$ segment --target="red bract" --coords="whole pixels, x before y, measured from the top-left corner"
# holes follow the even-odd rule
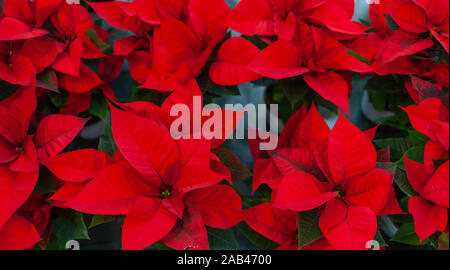
[[[273,241],[281,245],[277,248],[282,250],[287,249],[297,249],[298,246],[297,241],[297,216],[295,212],[276,209],[269,203],[264,203],[246,210],[244,210],[244,219],[246,223],[256,231]]]
[[[424,134],[432,140],[432,141],[440,143],[448,152],[449,148],[449,113],[448,108],[444,106],[440,100],[436,98],[430,98],[417,105],[410,106],[404,109],[408,114],[411,122],[414,128],[418,131]]]
[[[23,217],[19,215],[12,215],[9,219],[0,229],[0,250],[19,250],[31,248],[41,239],[38,233],[33,225]]]
[[[445,49],[449,53],[449,5],[448,1],[440,0],[435,1],[425,0],[426,1],[418,0],[411,0],[409,1],[389,1],[388,8],[390,14],[396,23],[403,29],[412,33],[419,33],[430,32]]]
[[[64,182],[62,186],[57,190],[50,199],[55,204],[61,207],[65,207],[64,204],[74,198],[83,188],[88,182],[97,176],[105,168],[115,163],[117,163],[119,158],[112,159],[106,154],[94,149],[85,149],[61,154],[48,159],[42,162],[56,177]]]
[[[32,248],[34,245],[42,239],[45,239],[39,243],[41,247],[45,247],[49,234],[50,212],[52,207],[49,203],[45,202],[45,196],[36,194],[30,196],[28,199],[14,215],[10,217],[8,221],[0,228],[0,250],[16,250]]]
[[[415,229],[421,241],[427,238],[437,231],[443,231],[447,228],[448,222],[449,194],[449,168],[448,153],[440,146],[430,141],[425,149],[425,165],[409,159],[405,157],[405,166],[408,178],[413,188],[420,195],[410,198],[408,203],[409,211],[414,216]],[[448,159],[445,163],[436,168],[434,162],[443,159]]]

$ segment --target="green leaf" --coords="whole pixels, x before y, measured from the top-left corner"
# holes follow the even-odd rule
[[[395,160],[401,159],[402,155],[415,145],[408,139],[406,138],[386,138],[384,139],[377,139],[373,141],[379,148],[386,148],[390,146],[392,159]]]
[[[244,222],[240,222],[237,226],[238,227],[240,232],[253,244],[257,247],[263,250],[274,250],[280,245],[263,236],[255,231]]]
[[[263,41],[257,36],[243,36],[243,38],[247,39],[249,41],[259,48],[261,50],[265,49],[268,45],[267,43]]]
[[[423,146],[424,148],[425,144],[429,141],[429,138],[423,134],[415,130],[409,130],[408,132],[409,136],[408,138],[417,146]]]
[[[381,245],[379,246],[388,247],[388,245],[381,234],[380,233],[379,231],[378,231],[375,236],[374,240],[378,242]]]
[[[88,228],[90,229],[97,226],[108,223],[116,221],[124,217],[122,216],[103,215],[93,215],[92,219]]]
[[[42,166],[41,165],[39,172],[39,178],[37,183],[33,191],[33,194],[38,194],[42,195],[43,194],[47,194],[55,192],[56,190],[53,179],[53,175],[46,167]]]
[[[106,43],[98,36],[96,31],[93,29],[88,29],[85,33],[85,34],[97,47],[98,48],[105,53],[105,51],[111,48],[111,46]]]
[[[52,232],[47,247],[48,250],[64,250],[67,242],[71,240],[82,239],[89,239],[88,231],[84,222],[83,214],[69,209],[61,209],[58,216],[53,220],[52,227]]]
[[[371,62],[356,52],[350,49],[347,49],[349,54],[355,57],[360,61],[368,65],[371,65]]]
[[[440,159],[438,160],[433,160],[433,162],[436,168],[438,168],[448,161],[448,159]]]
[[[386,108],[387,102],[387,98],[385,93],[381,91],[374,91],[371,96],[371,101],[376,111],[381,112],[385,110]]]
[[[240,92],[237,86],[223,86],[212,83],[214,82],[209,82],[208,85],[207,92],[211,94],[213,94],[219,97],[228,96],[239,96],[240,94]]]
[[[393,237],[391,240],[392,241],[404,244],[410,245],[414,245],[416,246],[421,244],[418,236],[415,231],[414,223],[409,223],[402,225],[397,232]]]
[[[158,250],[172,250],[174,249],[167,246],[160,241],[157,242],[152,245],[152,247],[153,249]]]
[[[394,31],[398,30],[400,27],[398,25],[393,19],[390,14],[385,14],[385,17],[388,25],[391,30]]]
[[[108,154],[113,157],[118,148],[115,142],[113,137],[111,125],[105,123],[104,131],[99,140],[99,147],[98,145],[99,150]]]
[[[67,103],[69,97],[69,93],[64,91],[59,93],[53,92],[49,92],[48,95],[53,105],[59,108],[64,107]]]
[[[211,250],[234,250],[239,249],[239,247],[234,234],[232,230],[230,229],[227,230],[214,228],[210,227],[207,227],[208,239],[209,244]]]
[[[58,79],[55,71],[50,69],[49,69],[37,75],[37,86],[51,91],[59,93]]]
[[[232,181],[237,181],[242,180],[251,176],[252,175],[248,168],[247,168],[239,158],[230,151],[226,149],[222,148],[218,148],[213,150],[213,153],[217,155],[217,156],[224,165],[230,170]]]
[[[398,168],[395,177],[394,175],[394,180],[397,185],[400,189],[404,193],[410,197],[413,197],[418,195],[418,194],[411,185],[407,177],[406,172],[403,171],[399,169]]]
[[[0,79],[0,101],[1,101],[12,95],[16,91],[21,87],[17,85],[13,85],[7,82]]]
[[[424,148],[422,147],[413,147],[404,153],[409,160],[412,160],[423,164],[424,162]],[[402,156],[400,160],[397,163],[397,167],[404,171],[405,171],[404,156]]]
[[[158,91],[154,90],[139,88],[140,84],[138,82],[134,81],[132,86],[130,98],[131,102],[140,101],[147,101],[152,103],[158,106],[161,106],[164,101],[167,97],[167,94],[162,93]]]
[[[90,107],[89,106],[88,112],[97,117],[105,121],[107,121],[107,119],[109,115],[109,108],[108,103],[104,95],[100,92],[95,92],[92,97]]]
[[[319,227],[319,221],[320,213],[317,209],[309,211],[301,212],[298,213],[298,244],[299,250],[306,246],[322,238],[323,236],[322,232]]]
[[[424,149],[423,147],[419,147],[415,146],[406,151],[405,153],[406,157],[411,160],[422,163],[424,162]]]
[[[398,93],[404,90],[404,82],[403,80],[399,80],[396,76],[372,76],[368,81],[365,88],[371,93],[378,91],[388,94],[389,93]]]
[[[278,86],[282,88],[283,92],[291,105],[292,112],[293,111],[297,111],[297,109],[300,105],[304,103],[304,100],[306,96],[310,91],[309,87],[303,80],[301,81],[294,79],[286,79],[280,81],[281,86]]]

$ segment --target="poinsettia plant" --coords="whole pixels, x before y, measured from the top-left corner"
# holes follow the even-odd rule
[[[449,3],[443,0],[381,0],[363,4],[353,0],[143,0],[124,1],[0,0],[0,250],[23,249],[53,250],[74,248],[74,242],[83,249],[239,249],[296,250],[449,249]],[[221,108],[218,104],[258,103],[258,118],[248,105]],[[244,122],[249,124],[243,140],[240,133]],[[261,147],[269,139],[278,143],[268,148]],[[270,126],[270,131],[258,122],[262,117]]]

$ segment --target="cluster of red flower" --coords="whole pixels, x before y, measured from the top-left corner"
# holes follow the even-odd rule
[[[0,17],[0,82],[13,90],[0,89],[0,242],[0,249],[27,249],[39,244],[43,249],[51,234],[51,208],[72,209],[86,214],[126,216],[122,228],[122,249],[143,249],[159,241],[174,249],[209,249],[207,227],[229,229],[244,221],[254,230],[280,245],[278,249],[363,249],[379,233],[378,216],[412,213],[419,240],[448,229],[449,187],[449,123],[448,100],[449,3],[444,0],[380,0],[370,5],[367,25],[353,21],[354,0],[242,0],[232,9],[222,0],[147,0],[68,3],[63,0],[4,0]],[[278,80],[301,76],[309,87],[348,114],[354,73],[360,77],[395,75],[404,78],[404,90],[416,104],[404,108],[413,127],[428,138],[422,157],[423,164],[404,156],[401,163],[413,189],[406,210],[400,207],[394,186],[394,173],[380,165],[391,162],[389,148],[377,150],[372,142],[378,128],[362,132],[342,114],[331,130],[314,105],[309,110],[305,105],[288,120],[279,138],[279,145],[275,151],[260,151],[255,140],[248,141],[254,158],[253,191],[264,185],[270,187],[271,195],[264,203],[242,210],[242,195],[232,186],[235,178],[218,154],[224,140],[174,140],[170,134],[170,127],[175,118],[169,114],[172,104],[186,104],[192,108],[192,97],[205,95],[206,89],[199,89],[196,79],[206,70],[213,84],[228,86],[254,81],[266,77]],[[109,103],[113,142],[118,146],[112,156],[95,148],[64,152],[90,119],[81,117],[93,105],[94,95],[102,95]],[[146,101],[119,103],[110,83],[119,77],[126,61],[133,79],[145,89],[156,90],[168,96],[160,106]],[[56,191],[39,195],[35,191],[43,170],[51,171]],[[60,107],[46,105],[53,96],[65,94],[66,99]],[[301,218],[314,220],[311,231],[300,231]],[[108,23],[109,29],[101,28],[92,16],[97,16]],[[227,38],[229,28],[243,36]],[[115,37],[119,28],[127,37]]]

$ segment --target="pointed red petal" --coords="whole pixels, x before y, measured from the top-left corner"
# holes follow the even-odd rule
[[[312,88],[320,95],[327,100],[331,101],[333,103],[346,113],[348,113],[349,107],[349,94],[348,83],[341,76],[336,73],[332,72],[321,73],[308,75],[304,75],[305,82]]]
[[[34,15],[30,5],[28,1],[26,0],[5,0],[7,1],[3,1],[3,11],[6,17],[9,17],[17,19],[27,24],[33,24],[34,20]]]
[[[194,190],[188,193],[184,196],[184,200],[189,207],[193,206],[199,209],[204,223],[208,226],[217,228],[226,229],[233,227],[242,220],[242,211],[241,213],[242,206],[241,199],[231,186],[224,185],[218,185],[207,188]]]
[[[83,189],[73,200],[69,201],[66,205],[71,208],[87,213],[105,215],[122,215],[127,214],[134,202],[136,197],[140,194],[159,195],[159,193],[136,172],[122,163],[118,163],[110,166],[101,171],[99,175],[86,185]]]
[[[12,84],[28,86],[35,75],[35,72],[33,64],[28,58],[21,55],[14,55],[9,59],[10,63],[5,63],[0,61],[0,79],[4,80]]]
[[[414,33],[422,33],[428,31],[427,22],[427,16],[424,10],[418,6],[413,4],[395,4],[390,6],[390,13],[395,22],[403,29],[409,32]]]
[[[62,74],[58,75],[60,86],[66,90],[72,93],[84,93],[89,91],[103,84],[103,82],[94,71],[89,68],[85,64],[81,63],[80,69],[78,77],[69,75]]]
[[[67,52],[62,53],[56,60],[53,64],[52,68],[61,73],[69,75],[78,77],[80,74],[81,63],[81,59],[83,48],[82,43],[80,39],[77,39],[71,43]]]
[[[42,161],[55,156],[61,152],[77,135],[88,121],[88,119],[83,119],[68,115],[50,115],[43,119],[38,126],[36,133],[36,146],[38,150],[38,158]]]
[[[275,79],[280,79],[297,76],[308,72],[308,69],[301,67],[299,53],[296,47],[290,43],[285,41],[278,41],[271,44],[257,55],[255,59],[249,64],[249,68],[253,71],[263,76]]]
[[[177,220],[177,217],[162,206],[160,199],[140,196],[137,199],[125,220],[122,232],[122,248],[125,250],[138,250],[143,249],[160,240],[167,236],[174,226]]]
[[[405,167],[408,179],[410,183],[416,192],[420,193],[422,192],[427,180],[427,177],[424,165],[415,161],[408,159],[405,155],[404,158]]]
[[[306,18],[311,21],[325,26],[331,30],[331,31],[345,34],[349,34],[354,35],[363,34],[363,32],[355,23],[351,21],[351,17],[347,14],[345,10],[341,8],[338,4],[334,3],[331,1],[327,1],[312,11]]]
[[[0,250],[22,250],[32,248],[35,244],[41,240],[40,236],[36,229],[31,223],[21,216],[17,215],[12,216],[0,230]]]
[[[393,175],[383,170],[379,169],[375,169],[364,176],[356,179],[352,181],[348,186],[344,185],[346,192],[345,199],[349,201],[351,204],[359,206],[365,206],[371,208],[374,212],[378,212],[382,210],[386,205],[388,201],[389,195],[392,185]]]
[[[334,248],[341,250],[365,250],[367,242],[373,240],[377,231],[377,221],[375,213],[370,209],[366,207],[350,206],[346,206],[345,203],[339,200],[335,200],[328,203],[326,208],[319,220],[319,225],[325,237]]]
[[[438,168],[433,176],[428,181],[425,185],[421,194],[422,197],[439,205],[445,208],[449,208],[449,161],[448,161],[442,165]]]
[[[284,210],[305,211],[319,207],[328,201],[336,197],[336,193],[332,192],[326,192],[321,190],[319,181],[313,176],[307,173],[300,171],[290,173],[285,176],[278,187],[274,204],[274,207]]]
[[[180,153],[177,145],[175,141],[167,130],[154,122],[117,109],[110,105],[112,113],[112,125],[114,138],[121,152],[134,168],[140,172],[144,176],[152,178],[161,177],[163,181],[170,185],[174,184],[178,176]]]
[[[411,198],[408,203],[409,212],[413,215],[414,219],[416,233],[418,234],[420,240],[422,241],[430,236],[437,231],[442,231],[446,228],[448,221],[448,209],[442,207],[437,205],[433,205],[421,198],[416,196]]]
[[[83,182],[96,177],[101,170],[111,164],[112,162],[111,158],[105,153],[92,149],[88,149],[84,150],[81,150],[65,153],[46,160],[42,162],[55,176],[62,180],[69,182]]]
[[[246,210],[244,210],[244,218],[247,224],[256,231],[271,240],[279,244],[291,243],[296,238],[297,224],[297,214],[294,212],[280,210],[272,207],[271,203],[264,203]]]
[[[49,32],[41,29],[35,29],[16,19],[12,18],[5,18],[0,21],[0,40],[15,40],[30,39],[41,36],[45,35]]]
[[[259,52],[259,49],[249,41],[241,37],[235,37],[224,42],[217,55],[216,60],[211,67],[210,74],[211,79],[214,83],[222,85],[235,85],[259,79],[261,76],[253,72],[246,66],[256,57]]]
[[[352,177],[358,175],[366,173],[374,169],[376,165],[377,155],[375,148],[368,137],[341,114],[337,122],[329,136],[328,155],[328,166],[332,177],[335,184],[341,184]]]
[[[249,36],[255,35],[259,35],[270,36],[275,34],[273,28],[273,14],[270,1],[266,0],[241,0],[238,4],[229,14],[224,20],[224,24],[236,31]],[[257,9],[253,8],[257,5]]]
[[[26,173],[14,172],[9,169],[8,166],[0,165],[0,174],[2,177],[2,188],[0,191],[0,229],[3,225],[12,215],[28,198],[32,192],[34,188],[38,178],[38,173]]]
[[[40,73],[54,62],[59,54],[61,53],[65,46],[65,45],[56,41],[52,40],[31,39],[26,41],[23,46],[19,51],[19,54],[26,56],[34,65],[36,73]]]
[[[130,4],[125,2],[107,1],[109,2],[89,2],[89,6],[92,7],[97,14],[108,22],[113,27],[125,30],[132,31],[136,33],[142,33],[144,28],[144,23],[136,16],[130,16],[120,8],[125,5],[125,6]]]
[[[174,249],[179,250],[209,250],[209,245],[206,228],[202,218],[200,210],[194,207],[189,207],[186,212],[182,220],[177,223],[172,230],[162,241],[166,245]]]

